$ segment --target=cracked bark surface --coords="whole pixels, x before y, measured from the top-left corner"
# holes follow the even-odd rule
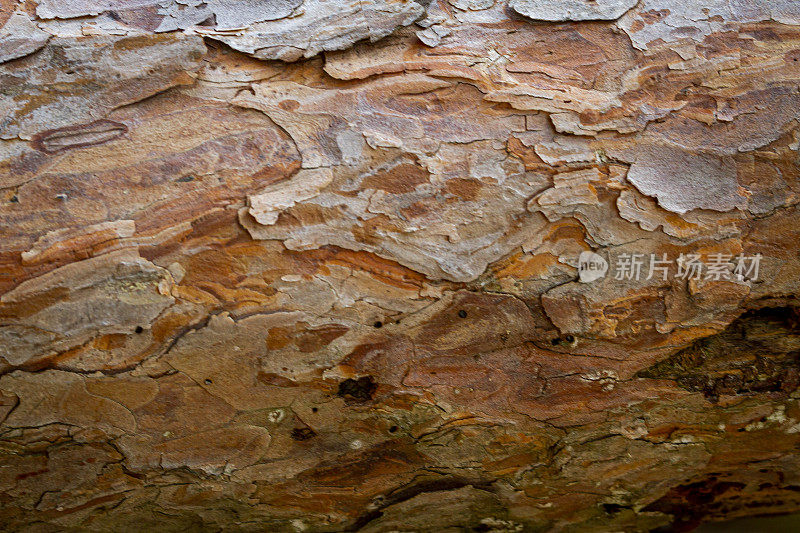
[[[703,522],[800,511],[800,155],[800,4],[790,0],[711,1],[689,5],[673,0],[540,2],[536,0],[326,0],[134,0],[0,0],[0,524],[4,531],[688,531]],[[761,256],[759,277],[682,279],[674,274],[580,282],[577,257],[589,250],[613,264],[623,254]]]

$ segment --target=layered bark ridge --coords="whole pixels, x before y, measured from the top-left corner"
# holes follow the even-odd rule
[[[0,0],[0,295],[0,522],[4,531],[614,531],[687,530],[704,521],[800,510],[800,218],[798,214],[800,125],[800,3],[793,1],[563,0],[358,0],[205,0]],[[614,276],[614,266],[624,254],[760,257],[760,275],[688,278],[675,275]],[[578,257],[591,250],[610,264],[608,275],[586,284],[579,281]]]

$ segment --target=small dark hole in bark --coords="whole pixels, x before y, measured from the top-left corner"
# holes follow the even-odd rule
[[[394,433],[399,430],[398,426],[394,425],[390,427],[389,430],[390,433]]]
[[[318,408],[314,407],[312,407],[311,411],[313,412],[311,413],[316,413],[318,412]]]
[[[551,340],[551,344],[554,346],[559,345],[561,341],[561,339],[559,338],[554,338]]]
[[[135,329],[135,333],[139,334],[143,332],[143,327],[141,326],[137,326]]]
[[[291,434],[291,438],[297,441],[304,441],[313,438],[316,434],[311,428],[306,427],[302,428],[296,428],[292,430]]]
[[[458,311],[458,316],[463,319],[467,317],[467,313],[464,309]]]
[[[18,203],[19,201],[17,196],[15,195],[11,197],[10,202],[13,203]]]
[[[213,383],[211,379],[205,379],[204,382],[207,385],[211,385]]]
[[[613,515],[619,513],[623,509],[627,507],[619,504],[609,503],[605,503],[600,505],[606,514]]]
[[[372,325],[376,328],[380,328],[384,326],[383,325],[382,321],[377,321]]]
[[[338,389],[337,395],[344,398],[359,401],[366,401],[371,399],[373,394],[378,387],[371,376],[365,376],[357,379],[350,378],[340,383]]]
[[[575,341],[574,336],[570,335],[566,335],[565,337],[565,341],[569,343],[571,343]]]

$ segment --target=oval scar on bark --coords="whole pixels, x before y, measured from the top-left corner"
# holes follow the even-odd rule
[[[99,120],[90,123],[44,131],[34,136],[32,143],[35,149],[48,154],[53,154],[72,149],[106,143],[127,133],[128,128],[125,124],[108,120]]]

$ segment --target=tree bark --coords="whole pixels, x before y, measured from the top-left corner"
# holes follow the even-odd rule
[[[4,531],[493,531],[689,531],[703,522],[800,511],[800,216],[800,4],[791,0],[685,3],[674,0],[375,0],[183,1],[161,0],[0,0],[0,523]]]

